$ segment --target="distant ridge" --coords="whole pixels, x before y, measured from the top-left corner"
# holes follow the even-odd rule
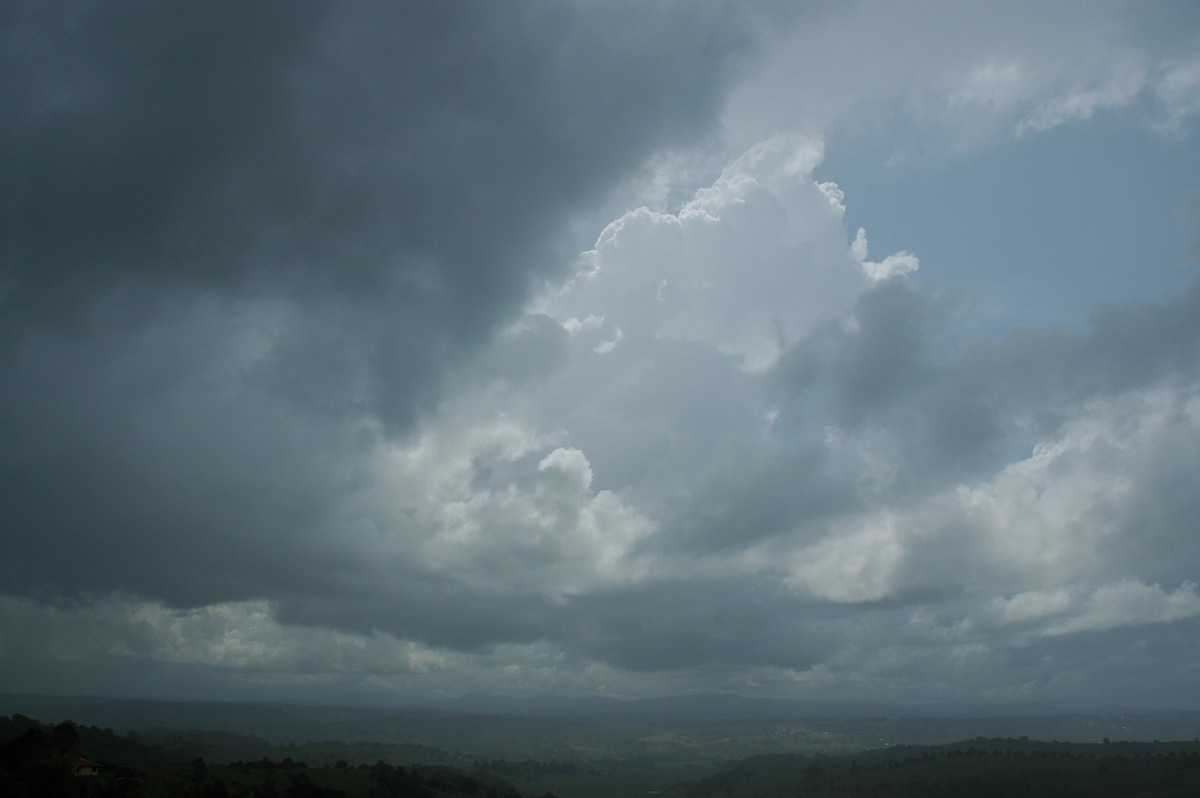
[[[700,693],[647,699],[543,697],[524,698],[482,694],[412,703],[407,707],[463,714],[529,715],[534,716],[559,715],[626,721],[635,719],[680,722],[711,722],[833,719],[975,717],[1081,714],[1159,714],[1155,711],[1112,707],[1088,711],[1028,703],[1003,705],[938,703],[910,704],[845,700],[828,701],[776,698],[750,698],[731,693]]]
[[[224,732],[260,738],[271,743],[374,742],[428,747],[452,754],[493,759],[626,759],[645,756],[726,759],[732,754],[850,751],[905,744],[928,745],[980,738],[1002,738],[1100,743],[1104,737],[1128,741],[1191,740],[1200,736],[1200,712],[1160,712],[1114,708],[1105,713],[1079,713],[1044,707],[985,707],[973,715],[960,705],[898,705],[864,702],[822,702],[752,698],[720,693],[633,700],[606,698],[515,698],[483,695],[383,707],[116,699],[91,696],[0,695],[0,715],[21,714],[52,725],[65,720],[122,733],[134,731],[162,737],[162,733]]]
[[[1125,727],[1119,719],[1136,717],[1175,720],[1182,729],[1200,729],[1200,711],[1160,710],[1109,706],[1088,711],[1033,704],[1005,705],[971,705],[944,703],[911,705],[876,702],[750,698],[728,693],[706,693],[644,699],[541,697],[529,698],[481,695],[413,702],[397,706],[330,706],[314,704],[180,701],[74,696],[0,694],[0,715],[18,713],[45,721],[69,719],[79,723],[127,730],[157,727],[223,730],[262,734],[279,740],[289,737],[294,729],[326,729],[341,734],[358,723],[386,723],[399,728],[409,721],[459,717],[530,719],[578,724],[688,724],[850,722],[876,720],[940,722],[963,729],[988,726],[1011,728],[1020,719],[1049,718],[1094,718],[1095,722],[1079,723],[1080,728]]]

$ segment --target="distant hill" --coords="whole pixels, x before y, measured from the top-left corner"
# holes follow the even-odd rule
[[[592,720],[695,722],[822,720],[849,720],[862,719],[1035,717],[1077,715],[1101,716],[1130,715],[1157,717],[1200,718],[1200,713],[1176,710],[1153,710],[1110,706],[1087,710],[1071,709],[1042,704],[925,703],[915,704],[842,700],[828,701],[745,697],[730,693],[703,693],[644,699],[545,697],[529,698],[476,694],[456,698],[409,703],[405,708],[464,714],[478,714],[585,717]]]
[[[1055,798],[1070,796],[1140,798],[1195,798],[1200,780],[1200,741],[1154,742],[1069,743],[1007,738],[978,738],[939,746],[898,746],[842,756],[759,756],[724,763],[716,773],[699,778],[685,790],[685,798],[753,798],[764,795],[782,795],[865,798],[873,796],[925,798],[944,796]]]
[[[366,741],[437,748],[456,756],[523,759],[593,760],[606,758],[669,757],[681,762],[775,753],[841,753],[898,744],[932,745],[979,737],[1004,737],[1096,743],[1104,739],[1142,741],[1200,738],[1200,712],[1111,711],[1086,714],[1043,709],[1029,714],[998,713],[974,716],[949,714],[945,708],[766,700],[719,694],[627,701],[608,699],[516,699],[480,696],[395,708],[347,707],[218,702],[183,702],[56,696],[0,695],[0,715],[19,713],[35,718],[64,720],[118,730],[214,730],[258,737],[273,744]]]

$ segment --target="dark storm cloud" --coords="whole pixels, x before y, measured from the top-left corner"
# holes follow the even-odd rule
[[[946,357],[934,351],[934,342],[953,312],[953,300],[926,295],[905,279],[890,279],[862,294],[850,321],[828,324],[784,355],[772,378],[786,395],[782,426],[786,430],[831,417],[847,430],[876,429],[896,438],[895,452],[901,463],[895,488],[908,491],[985,473],[1006,461],[1023,444],[1054,435],[1087,401],[1160,385],[1191,382],[1200,370],[1200,281],[1195,280],[1180,294],[1158,303],[1115,305],[1097,310],[1086,332],[1052,329],[1017,328],[993,339],[968,338]]]
[[[369,634],[379,630],[403,639],[418,640],[426,644],[462,651],[481,651],[502,643],[530,643],[546,637],[557,637],[565,632],[563,609],[535,592],[492,589],[396,566],[386,574],[355,573],[354,584],[319,584],[320,576],[308,574],[309,583],[297,586],[298,591],[279,590],[276,595],[279,605],[277,617],[280,622],[308,626],[323,626]]]
[[[803,439],[784,447],[772,447],[749,462],[739,457],[718,460],[709,471],[695,478],[685,500],[679,503],[659,544],[690,551],[716,552],[741,549],[863,507],[854,487],[830,460],[827,451],[815,441]]]
[[[797,600],[769,579],[752,580],[712,578],[703,581],[664,579],[658,583],[617,592],[599,592],[581,599],[573,607],[574,627],[569,647],[581,650],[591,657],[637,671],[758,666],[804,669],[827,658],[840,642],[826,611]]]
[[[1028,691],[1052,690],[1064,704],[1096,705],[1097,697],[1107,705],[1184,707],[1193,705],[1198,698],[1193,664],[1200,652],[1196,643],[1200,620],[1194,617],[1181,621],[1044,638],[1025,646],[1011,648],[997,647],[992,663],[979,663],[981,675],[991,679],[1008,678],[1023,683]],[[1116,685],[1121,691],[1114,695]]]
[[[10,115],[4,163],[10,263],[26,293],[49,291],[68,274],[90,275],[94,285],[115,271],[240,282],[256,267],[319,280],[313,288],[377,289],[398,275],[445,282],[447,290],[509,289],[513,270],[531,267],[514,261],[513,244],[554,229],[555,218],[543,213],[567,201],[567,213],[668,137],[682,134],[712,109],[718,96],[711,90],[738,42],[735,26],[702,27],[699,15],[663,9],[629,26],[625,8],[591,9],[566,5],[466,4],[347,6],[308,4],[116,4],[7,9],[5,103]]]
[[[340,522],[335,508],[365,477],[357,456],[378,430],[402,435],[440,397],[443,375],[516,315],[531,285],[556,276],[573,244],[560,231],[657,148],[703,132],[718,108],[726,78],[746,44],[745,29],[734,13],[695,4],[438,3],[434,4],[28,4],[5,7],[0,54],[5,121],[0,169],[4,225],[0,291],[0,439],[0,523],[13,541],[2,571],[5,586],[26,593],[130,591],[181,605],[250,597],[322,584],[324,562],[313,558]],[[555,335],[533,328],[500,346],[499,367],[519,381],[529,359],[554,354]]]
[[[3,170],[6,187],[6,279],[10,307],[42,314],[60,309],[66,290],[103,291],[132,278],[287,294],[322,303],[329,291],[386,298],[366,313],[394,318],[374,335],[384,358],[480,337],[523,296],[529,279],[558,265],[543,247],[561,222],[661,143],[686,133],[713,111],[730,51],[738,45],[736,26],[701,26],[700,15],[663,9],[628,25],[627,9],[545,5],[461,4],[356,6],[183,4],[164,7],[128,5],[11,9],[6,34],[6,97],[11,116]],[[395,320],[418,315],[420,324]]]

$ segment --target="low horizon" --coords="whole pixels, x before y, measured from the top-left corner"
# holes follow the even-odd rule
[[[814,719],[892,717],[936,719],[985,719],[989,717],[1029,717],[1067,715],[1087,715],[1104,716],[1130,714],[1192,716],[1200,717],[1200,710],[1163,706],[1132,706],[1116,704],[1065,706],[1039,703],[1013,704],[990,704],[983,702],[925,702],[905,703],[851,699],[841,700],[751,697],[733,693],[697,693],[631,698],[598,695],[586,696],[545,695],[527,696],[476,694],[449,697],[397,699],[395,703],[335,701],[321,699],[187,698],[160,696],[101,694],[56,694],[0,692],[0,707],[16,706],[22,701],[32,701],[34,705],[58,703],[69,706],[75,702],[114,702],[165,704],[213,704],[393,711],[437,709],[451,714],[494,714],[499,716],[530,714],[575,714],[602,701],[610,705],[657,705],[713,699],[736,699],[745,713],[738,713],[738,706],[723,705],[718,714],[772,717],[771,711],[763,711],[765,705],[781,705],[791,710],[778,716]],[[813,714],[814,710],[827,712],[827,715]]]

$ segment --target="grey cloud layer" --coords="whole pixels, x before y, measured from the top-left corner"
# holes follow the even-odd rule
[[[969,307],[915,279],[912,253],[870,260],[865,232],[847,232],[843,192],[814,178],[821,142],[787,134],[756,142],[677,208],[623,212],[582,256],[565,231],[657,152],[698,140],[721,113],[727,85],[752,52],[752,20],[707,4],[484,4],[16,7],[4,12],[2,91],[11,117],[0,162],[6,223],[0,294],[0,523],[10,547],[0,567],[0,651],[55,671],[66,638],[92,653],[96,672],[196,670],[198,682],[227,687],[320,676],[341,690],[654,690],[695,687],[898,697],[1084,698],[1107,680],[1122,678],[1128,700],[1200,700],[1185,663],[1198,660],[1197,498],[1190,479],[1200,468],[1200,282],[1159,302],[1099,309],[1086,331],[1017,329],[998,336],[964,334]],[[1143,691],[1134,677],[1154,670],[1162,692]]]
[[[130,589],[185,603],[255,595],[264,590],[263,557],[280,563],[273,571],[312,570],[305,551],[337,496],[362,477],[355,459],[375,426],[401,434],[438,398],[443,371],[519,309],[529,286],[562,268],[558,229],[661,144],[701,131],[717,109],[723,80],[744,40],[736,17],[703,7],[661,6],[629,25],[627,7],[480,3],[410,6],[307,3],[302,5],[12,6],[4,12],[4,264],[0,349],[7,388],[0,403],[3,440],[4,526],[19,537],[21,553],[6,564],[6,582],[23,590]],[[79,551],[78,567],[57,563],[64,548]]]
[[[316,317],[276,353],[272,376],[286,391],[307,380],[296,361],[339,367],[366,384],[321,398],[334,403],[367,402],[367,409],[403,426],[420,404],[419,384],[436,378],[437,361],[482,337],[523,298],[528,282],[560,268],[545,238],[662,142],[689,134],[715,111],[722,77],[739,42],[736,25],[701,26],[701,15],[663,9],[628,27],[619,7],[606,10],[568,5],[443,4],[419,8],[328,6],[231,8],[198,4],[155,9],[135,5],[72,9],[16,8],[9,11],[5,98],[11,115],[3,171],[6,187],[6,290],[12,323],[44,324],[57,314],[80,322],[99,295],[176,287],[286,298]],[[113,313],[154,314],[161,296],[137,294]],[[352,342],[362,362],[340,363]]]

